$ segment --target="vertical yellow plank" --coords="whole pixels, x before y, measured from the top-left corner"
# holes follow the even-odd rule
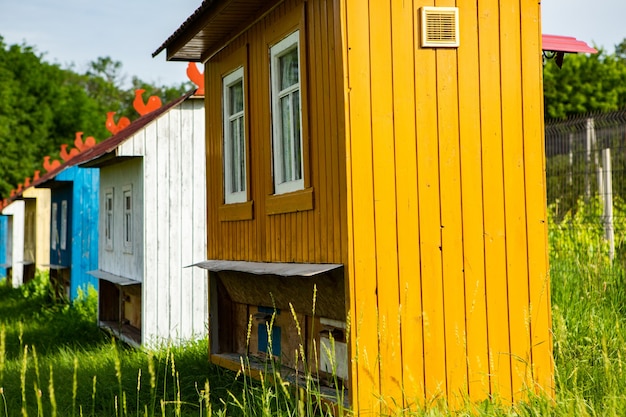
[[[446,353],[446,368],[448,401],[452,407],[462,404],[468,396],[467,385],[465,307],[464,286],[463,266],[461,186],[460,169],[457,74],[454,70],[457,66],[457,49],[441,49],[436,52],[437,66],[439,162],[441,218],[441,242]],[[455,6],[454,1],[437,1],[437,6]]]
[[[529,308],[526,227],[523,144],[521,72],[521,35],[519,2],[501,3],[500,16],[501,38],[500,52],[501,57],[502,91],[502,116],[505,216],[509,312],[512,382],[513,401],[521,400],[530,382],[530,329],[528,324]]]
[[[508,298],[506,266],[502,153],[500,64],[499,43],[500,38],[499,25],[499,2],[495,0],[479,1],[480,82],[483,173],[483,202],[484,208],[485,260],[490,367],[492,394],[506,402],[511,402],[511,375],[508,312]]]
[[[375,224],[377,279],[379,315],[378,316],[382,406],[391,409],[400,406],[402,397],[402,354],[400,340],[399,309],[397,227],[403,225],[398,225],[396,217],[395,144],[393,119],[394,115],[392,70],[396,63],[392,61],[391,16],[391,6],[389,2],[373,1],[370,5],[370,52],[372,120]]]
[[[405,406],[423,405],[424,389],[424,358],[422,324],[422,309],[420,259],[418,248],[419,242],[419,208],[417,192],[417,150],[415,120],[415,92],[414,63],[415,44],[412,36],[414,25],[414,11],[412,2],[391,2],[393,71],[394,127],[396,164],[398,258],[402,345],[402,382],[405,395]]]
[[[379,393],[379,384],[377,322],[376,254],[374,224],[372,147],[370,95],[369,16],[369,8],[364,5],[362,0],[345,0],[345,14],[347,23],[344,48],[347,52],[347,85],[349,105],[347,117],[349,124],[346,141],[348,156],[348,176],[352,178],[350,202],[353,209],[347,214],[352,216],[352,244],[353,252],[351,262],[354,266],[351,282],[353,286],[352,333],[354,340],[352,354],[356,363],[358,380],[352,382],[358,404],[358,413],[378,412],[379,404],[376,398]]]
[[[415,71],[418,183],[420,246],[422,286],[425,387],[426,401],[447,394],[446,376],[445,337],[442,272],[439,187],[439,179],[437,115],[437,86],[435,50],[417,47],[415,55]],[[434,6],[433,1],[425,1],[415,5],[415,44],[419,46],[419,22],[418,15],[420,6]]]
[[[482,170],[480,130],[480,111],[478,49],[477,16],[476,12],[477,0],[457,0],[457,6],[463,11],[464,23],[460,27],[460,37],[464,46],[458,50],[459,125],[460,137],[462,214],[465,292],[465,307],[467,338],[467,355],[469,399],[475,401],[487,398],[490,392],[487,348],[487,320],[485,290],[484,247],[483,233]]]
[[[521,34],[522,44],[522,89],[524,120],[524,162],[526,177],[526,201],[528,248],[528,261],[530,300],[530,321],[532,340],[533,377],[540,390],[554,397],[551,326],[550,293],[547,254],[547,225],[546,204],[543,112],[541,42],[540,5],[531,0],[521,0],[521,8],[523,17]]]
[[[309,84],[317,91],[313,94],[309,94],[311,117],[309,124],[311,130],[310,141],[310,147],[312,162],[311,166],[316,168],[311,178],[314,180],[316,205],[315,216],[315,258],[316,262],[325,257],[327,246],[326,248],[328,216],[327,206],[328,202],[326,191],[327,161],[325,157],[325,140],[324,129],[327,122],[324,106],[324,99],[330,92],[325,90],[326,86],[323,81],[322,72],[324,70],[323,49],[321,45],[321,36],[319,2],[307,2],[307,37],[308,41],[307,54],[310,61],[308,75],[310,80]]]

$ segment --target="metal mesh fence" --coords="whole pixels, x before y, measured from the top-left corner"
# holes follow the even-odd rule
[[[553,225],[557,224],[561,231],[560,240],[567,239],[576,244],[568,245],[553,241],[553,232],[550,243],[551,259],[559,261],[559,268],[570,268],[580,273],[580,254],[572,252],[574,248],[578,251],[593,251],[596,257],[605,255],[611,266],[615,258],[621,266],[623,255],[622,241],[626,232],[626,212],[624,204],[626,198],[626,110],[608,113],[592,114],[564,120],[546,122],[545,135],[547,199]],[[604,274],[616,269],[603,267]]]

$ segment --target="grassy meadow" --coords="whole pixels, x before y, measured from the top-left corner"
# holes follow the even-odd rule
[[[190,343],[183,347],[167,347],[152,351],[132,349],[115,341],[95,326],[96,298],[93,292],[71,305],[54,302],[45,275],[41,274],[35,280],[16,290],[0,284],[0,416],[116,416],[283,416],[326,415],[332,413],[327,403],[320,401],[313,378],[308,387],[293,390],[276,375],[258,382],[207,363],[207,340]],[[441,402],[420,410],[397,410],[391,415],[422,416],[621,416],[626,415],[626,249],[626,205],[620,202],[615,203],[616,257],[610,261],[600,219],[601,207],[596,200],[585,204],[579,203],[575,212],[561,213],[557,204],[550,207],[549,233],[556,393],[556,398],[533,397],[512,407],[488,401],[477,404],[467,404],[462,410],[450,410]]]

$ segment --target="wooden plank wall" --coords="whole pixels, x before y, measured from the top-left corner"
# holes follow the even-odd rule
[[[198,98],[191,98],[172,108],[122,144],[119,148],[119,155],[143,155],[143,194],[145,214],[145,224],[142,229],[145,245],[145,258],[143,274],[142,324],[142,341],[149,344],[171,339],[176,342],[206,335],[206,326],[208,319],[208,294],[207,272],[199,268],[186,268],[191,265],[206,259],[206,231],[205,120],[204,100]]]
[[[206,63],[207,107],[207,138],[208,254],[211,259],[241,260],[275,262],[343,263],[346,259],[346,225],[345,164],[342,84],[338,38],[339,28],[334,18],[333,4],[331,0],[318,1],[286,0],[217,55]],[[304,134],[308,139],[308,170],[305,174],[305,180],[313,190],[314,208],[306,211],[268,215],[265,206],[267,198],[273,194],[271,140],[271,127],[268,53],[271,41],[288,22],[297,22],[303,15],[305,24],[299,29],[305,31],[303,74],[303,96]],[[229,64],[233,54],[243,49],[247,52],[245,88],[248,102],[248,161],[250,198],[253,203],[253,220],[220,221],[218,211],[223,202],[222,121],[221,117],[222,75],[237,68],[237,64]]]
[[[24,266],[23,262],[24,246],[24,219],[25,205],[23,200],[16,200],[3,209],[2,214],[9,216],[8,222],[9,232],[8,230],[9,244],[11,247],[11,255],[10,259],[11,267],[12,283],[13,287],[18,287],[22,285],[23,281],[23,272]]]
[[[144,251],[143,236],[143,178],[142,161],[139,157],[116,164],[100,168],[100,207],[104,207],[105,190],[113,188],[113,247],[111,251],[106,248],[104,229],[106,210],[100,210],[99,221],[103,231],[99,238],[99,269],[109,273],[139,281],[143,280]],[[123,219],[123,186],[132,185],[133,216],[132,220],[133,230],[133,242],[132,253],[124,252]]]
[[[78,290],[86,291],[88,285],[98,289],[98,279],[86,272],[98,269],[98,253],[97,244],[99,236],[98,224],[99,208],[99,184],[100,170],[95,168],[88,168],[70,167],[59,174],[56,179],[60,181],[72,181],[72,211],[71,228],[73,232],[71,246],[71,266],[70,299],[74,301],[78,296]]]
[[[43,265],[49,265],[50,261],[50,228],[51,206],[50,189],[30,187],[23,192],[24,199],[35,199],[35,216],[34,220],[35,234],[35,264],[37,269],[44,271],[49,270],[49,267]]]
[[[553,393],[547,263],[540,30],[540,5],[534,0],[444,0],[382,1],[340,0],[339,14],[342,26],[345,96],[348,203],[349,292],[352,321],[352,357],[356,359],[352,372],[353,404],[360,412],[376,411],[401,404],[408,406],[445,395],[455,405],[467,398],[478,400],[494,394],[507,402],[518,400],[537,388]],[[459,48],[424,49],[419,46],[419,8],[423,6],[458,6],[461,32]]]

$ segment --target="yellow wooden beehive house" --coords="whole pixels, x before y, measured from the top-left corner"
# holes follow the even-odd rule
[[[289,367],[298,367],[293,350],[303,341],[325,345],[331,332],[348,351],[337,353],[353,410],[364,413],[446,397],[452,403],[495,396],[506,402],[519,400],[531,392],[553,393],[544,165],[540,5],[537,1],[459,0],[455,1],[255,0],[207,0],[154,54],[166,49],[167,59],[199,61],[205,64],[207,143],[208,254],[203,266],[211,271],[209,296],[211,361],[237,369],[239,355],[270,353]],[[269,334],[264,325],[272,311],[279,331]],[[298,338],[289,303],[305,333]],[[251,339],[246,344],[245,333],[249,317],[253,318]],[[311,314],[313,285],[317,286],[317,310]],[[318,350],[317,364],[329,362]]]

